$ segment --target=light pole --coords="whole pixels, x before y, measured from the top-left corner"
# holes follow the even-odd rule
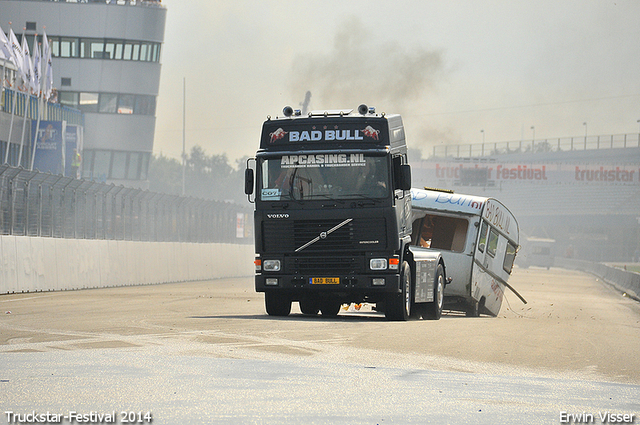
[[[480,131],[482,134],[482,143],[481,152],[481,156],[484,156],[484,150],[485,140],[485,136],[484,129],[481,129]]]
[[[638,119],[637,122],[639,125],[638,141],[638,145],[640,148],[640,119]]]
[[[185,128],[186,114],[186,77],[183,77],[183,103],[182,138],[182,196],[186,195],[185,194],[185,185],[186,163],[186,154],[185,150],[186,138]]]
[[[587,122],[583,122],[583,124],[585,128],[585,133],[584,148],[586,151],[587,147],[587,128],[588,130]]]
[[[532,134],[532,147],[531,152],[534,152],[535,144],[535,126],[531,126]]]

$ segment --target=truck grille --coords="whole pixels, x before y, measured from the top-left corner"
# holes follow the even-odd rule
[[[315,274],[319,276],[338,275],[353,273],[360,273],[363,271],[362,262],[362,257],[351,256],[329,257],[317,257],[297,257],[287,263],[286,273],[305,274]]]
[[[329,251],[354,251],[386,249],[386,223],[384,218],[357,218],[329,234],[325,239],[321,239],[305,248],[301,253]],[[322,220],[281,220],[267,221],[263,223],[263,240],[265,252],[280,253],[290,253],[320,235],[321,232],[325,232],[342,223],[345,219],[324,219]]]

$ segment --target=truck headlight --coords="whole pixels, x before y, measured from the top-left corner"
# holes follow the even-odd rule
[[[276,272],[281,270],[281,264],[280,260],[263,260],[262,263],[262,267],[264,271],[276,271]]]
[[[370,269],[373,270],[386,270],[388,266],[387,259],[385,258],[372,258],[374,259],[370,259]]]

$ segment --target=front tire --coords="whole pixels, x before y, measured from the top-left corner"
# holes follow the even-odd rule
[[[320,304],[319,308],[323,316],[330,317],[336,317],[338,314],[342,305],[340,301],[326,300],[322,300]]]
[[[306,315],[310,315],[313,316],[317,315],[320,310],[319,305],[319,303],[315,300],[305,299],[303,299],[299,301],[299,306],[302,313]]]
[[[273,316],[289,316],[291,309],[291,299],[287,298],[282,295],[278,293],[270,292],[265,292],[265,307],[268,315]]]
[[[400,279],[401,283],[401,293],[389,294],[385,304],[385,315],[388,320],[399,321],[405,321],[409,319],[413,302],[412,295],[411,270],[408,263],[405,260],[402,264]]]
[[[445,281],[444,270],[442,264],[439,264],[437,268],[434,283],[434,301],[426,304],[426,318],[433,320],[439,320],[441,316],[444,302],[444,293]]]

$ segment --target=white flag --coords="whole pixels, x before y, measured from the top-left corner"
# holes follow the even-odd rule
[[[25,80],[27,91],[34,90],[34,77],[33,64],[26,37],[23,33],[22,41],[23,61],[24,72],[26,76]]]
[[[10,43],[4,32],[0,26],[0,59],[4,59],[6,60],[13,61],[13,59],[11,51]]]
[[[51,51],[46,32],[43,33],[42,56],[42,67],[41,71],[42,75],[42,82],[41,84],[44,96],[48,100],[51,96],[53,88],[53,76],[51,56]]]
[[[40,51],[37,40],[37,33],[34,37],[34,42],[33,65],[33,80],[34,84],[33,85],[36,96],[39,96],[41,85],[41,77],[42,61]]]
[[[9,41],[14,63],[16,66],[23,80],[27,81],[25,73],[23,67],[24,58],[21,46],[16,37],[12,29],[10,29],[9,37]]]

